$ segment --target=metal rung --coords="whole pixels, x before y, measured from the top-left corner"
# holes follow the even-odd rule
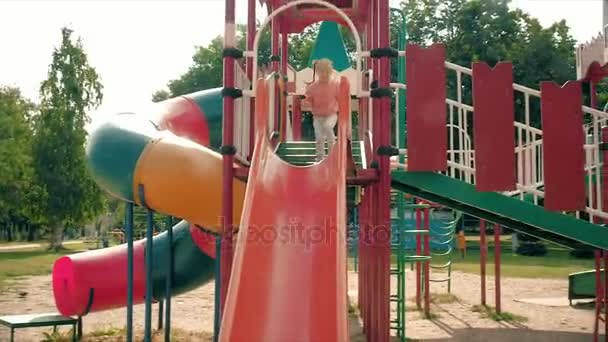
[[[404,208],[409,209],[423,209],[430,208],[430,205],[426,204],[404,204]]]
[[[412,255],[410,256],[406,256],[404,257],[404,261],[416,262],[417,261],[426,261],[431,259],[431,257],[430,256],[416,255]]]
[[[428,234],[429,232],[429,230],[405,230],[402,232],[406,233],[413,234]]]
[[[444,279],[429,279],[430,282],[446,282],[451,280],[451,278],[448,278]]]

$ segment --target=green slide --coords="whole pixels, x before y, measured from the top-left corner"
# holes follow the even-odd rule
[[[392,187],[396,189],[430,201],[435,202],[485,220],[503,225],[514,230],[573,249],[585,246],[602,249],[608,249],[608,229],[577,218],[573,216],[547,211],[542,207],[531,203],[492,192],[478,192],[473,185],[437,173],[427,172],[415,172],[393,171],[392,176]]]

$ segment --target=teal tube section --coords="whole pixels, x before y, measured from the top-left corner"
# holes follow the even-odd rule
[[[209,128],[209,134],[210,148],[217,150],[219,149],[222,143],[222,125],[223,103],[223,98],[221,92],[222,88],[213,88],[189,94],[183,96],[194,101],[204,114]]]
[[[120,114],[121,120],[114,120],[106,122],[93,130],[89,138],[86,148],[87,161],[93,177],[100,186],[114,196],[128,202],[133,202],[133,177],[138,159],[147,145],[158,132],[153,124],[145,125],[140,116],[130,113]]]
[[[192,290],[211,280],[214,276],[214,258],[203,252],[196,244],[192,238],[190,231],[190,224],[186,221],[181,221],[173,227],[173,256],[174,264],[173,268],[174,272],[172,284],[172,295],[175,296]],[[153,247],[153,269],[152,273],[153,291],[152,297],[157,300],[163,300],[166,296],[166,284],[168,272],[169,252],[169,241],[167,232],[163,232],[154,238]],[[208,240],[214,245],[214,239]]]

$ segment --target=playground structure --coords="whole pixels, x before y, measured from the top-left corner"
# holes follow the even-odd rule
[[[417,305],[428,310],[430,283],[433,279],[430,275],[432,254],[451,253],[451,238],[461,212],[481,219],[482,267],[485,267],[485,222],[492,222],[496,239],[502,226],[571,248],[597,248],[597,261],[608,247],[608,229],[597,224],[608,219],[603,161],[608,135],[604,126],[608,114],[582,103],[581,82],[571,82],[562,87],[543,81],[540,91],[513,84],[511,64],[503,61],[492,69],[482,62],[474,62],[471,69],[445,61],[445,48],[439,43],[425,49],[406,43],[406,31],[401,29],[398,48],[389,47],[389,1],[262,0],[270,13],[259,30],[272,26],[272,57],[271,74],[258,73],[257,50],[259,36],[255,31],[255,0],[249,0],[247,52],[234,47],[235,0],[226,0],[224,88],[205,90],[159,103],[151,113],[122,113],[96,128],[87,145],[87,156],[96,181],[109,193],[127,202],[126,244],[59,258],[53,269],[53,288],[59,313],[69,316],[127,306],[127,341],[132,341],[132,305],[146,303],[145,339],[150,341],[152,301],[165,301],[165,339],[170,337],[171,298],[216,278],[216,338],[220,340],[317,340],[348,341],[346,290],[346,223],[347,206],[354,208],[359,235],[357,242],[358,301],[365,333],[369,341],[388,341],[391,327],[405,340],[405,267],[412,262],[416,267]],[[350,27],[356,42],[354,66],[341,75],[338,144],[323,162],[314,163],[314,143],[301,141],[301,82],[312,80],[311,70],[289,76],[287,36],[317,21],[334,22]],[[293,225],[305,232],[316,230],[324,236],[322,242],[259,238],[268,233],[292,232]],[[133,242],[133,206],[147,208],[147,239]],[[453,220],[434,230],[430,222],[432,207],[439,205],[455,210]],[[601,284],[598,263],[595,280],[597,304],[596,339],[607,286]],[[176,226],[168,216],[165,232],[153,237],[155,211],[180,219]],[[395,95],[396,144],[391,146],[391,97]],[[390,78],[391,58],[399,62],[399,76],[395,83]],[[455,80],[456,94],[446,94],[447,78]],[[391,187],[395,192],[397,218],[391,216]],[[397,318],[390,320],[390,302],[398,306]],[[540,124],[530,120],[534,110],[542,112]],[[390,290],[390,274],[398,277],[398,288]],[[523,117],[515,116],[516,100],[523,106]],[[500,282],[500,254],[497,250],[496,280]],[[358,112],[358,124],[351,127],[351,113]],[[397,253],[397,265],[391,266],[391,251]],[[245,57],[245,70],[234,61]],[[496,311],[500,311],[500,294],[498,285]],[[407,203],[404,194],[411,194],[412,203]],[[472,90],[463,86],[469,77]],[[407,211],[416,218],[406,220]],[[407,237],[417,240],[408,246]],[[450,264],[434,266],[450,269]]]

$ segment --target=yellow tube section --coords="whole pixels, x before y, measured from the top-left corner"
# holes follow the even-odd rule
[[[171,135],[167,135],[152,141],[147,145],[138,161],[134,172],[133,183],[133,191],[135,203],[139,205],[144,205],[140,193],[140,185],[143,185],[145,204],[156,211],[167,213],[203,227],[208,230],[218,233],[222,232],[222,198],[223,160],[220,154],[188,140]],[[236,230],[240,221],[246,184],[235,178],[233,182],[233,220]]]

